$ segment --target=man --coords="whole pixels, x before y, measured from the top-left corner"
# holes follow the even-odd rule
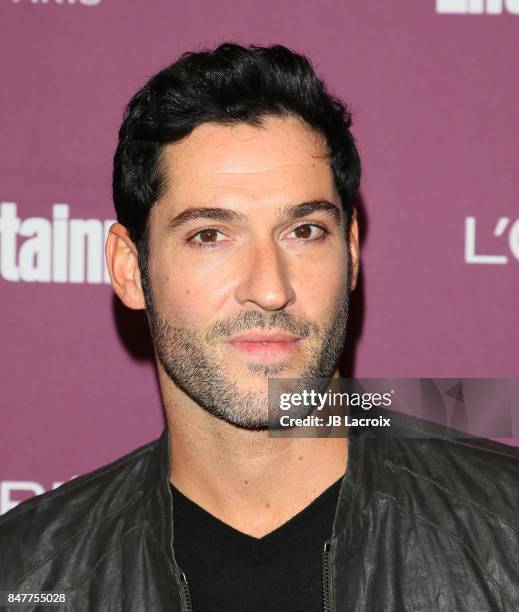
[[[62,591],[73,610],[313,611],[318,610],[511,610],[519,608],[517,453],[504,446],[436,438],[405,439],[405,428],[420,428],[419,423],[403,424],[401,436],[373,436],[367,431],[346,437],[269,437],[268,380],[276,377],[302,380],[337,379],[340,354],[345,341],[349,293],[354,289],[359,266],[358,225],[352,202],[359,183],[360,167],[346,108],[327,93],[306,59],[282,47],[258,48],[226,44],[211,52],[188,54],[153,78],[130,102],[121,129],[114,164],[114,198],[119,223],[112,227],[107,243],[107,259],[114,290],[128,308],[146,309],[157,360],[157,370],[168,426],[162,437],[114,463],[23,504],[0,519],[0,588],[11,592]]]

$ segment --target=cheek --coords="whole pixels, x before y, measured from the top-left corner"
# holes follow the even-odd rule
[[[308,264],[307,261],[298,274],[298,279],[296,291],[302,299],[302,303],[308,303],[321,310],[328,311],[336,306],[337,302],[344,299],[348,282],[348,257],[346,251],[337,251],[332,256],[321,257]]]
[[[323,321],[334,315],[339,305],[345,301],[346,297],[347,278],[345,270],[329,270],[327,274],[320,275],[312,278],[308,278],[306,283],[298,290],[299,302],[307,315],[314,319]]]
[[[226,290],[223,282],[222,275],[205,273],[200,270],[193,271],[183,262],[177,261],[177,265],[168,269],[165,265],[156,265],[153,274],[151,281],[154,299],[162,313],[167,313],[169,317],[176,318],[187,323],[191,322],[196,327],[202,327],[213,320],[217,316],[220,305],[225,301]]]
[[[347,284],[348,280],[347,259],[343,259],[339,256],[332,263],[328,262],[326,266],[308,266],[302,274],[298,276],[296,288],[297,303],[302,313],[322,326],[326,325],[329,320],[335,316],[340,305],[345,303],[347,299]]]

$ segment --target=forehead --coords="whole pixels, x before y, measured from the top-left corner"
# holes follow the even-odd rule
[[[179,142],[166,146],[163,156],[163,167],[166,174],[166,191],[162,199],[169,210],[177,211],[187,206],[200,205],[226,205],[238,208],[254,209],[254,205],[284,205],[312,199],[322,199],[337,200],[326,144],[323,137],[298,118],[269,116],[264,118],[260,126],[252,126],[245,123],[231,124],[205,123],[194,129],[189,136]]]

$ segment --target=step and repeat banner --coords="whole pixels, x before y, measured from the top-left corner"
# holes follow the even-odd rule
[[[124,106],[135,91],[155,72],[176,60],[183,51],[208,48],[225,41],[265,45],[280,43],[307,54],[331,91],[349,103],[364,166],[359,205],[362,228],[362,274],[354,300],[351,330],[343,366],[346,375],[367,378],[519,379],[519,155],[519,0],[223,0],[0,0],[1,87],[0,206],[0,514],[26,498],[97,467],[158,436],[165,424],[143,312],[128,312],[113,296],[104,262],[104,238],[115,216],[111,200],[112,158]],[[519,441],[519,422],[511,414],[509,443]]]

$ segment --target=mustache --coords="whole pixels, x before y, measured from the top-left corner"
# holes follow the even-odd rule
[[[319,327],[315,322],[296,316],[285,311],[277,311],[270,313],[266,313],[258,311],[243,311],[223,320],[217,321],[210,327],[206,335],[206,340],[211,341],[223,338],[227,338],[239,333],[252,329],[276,329],[285,331],[297,336],[304,338],[319,331]]]

